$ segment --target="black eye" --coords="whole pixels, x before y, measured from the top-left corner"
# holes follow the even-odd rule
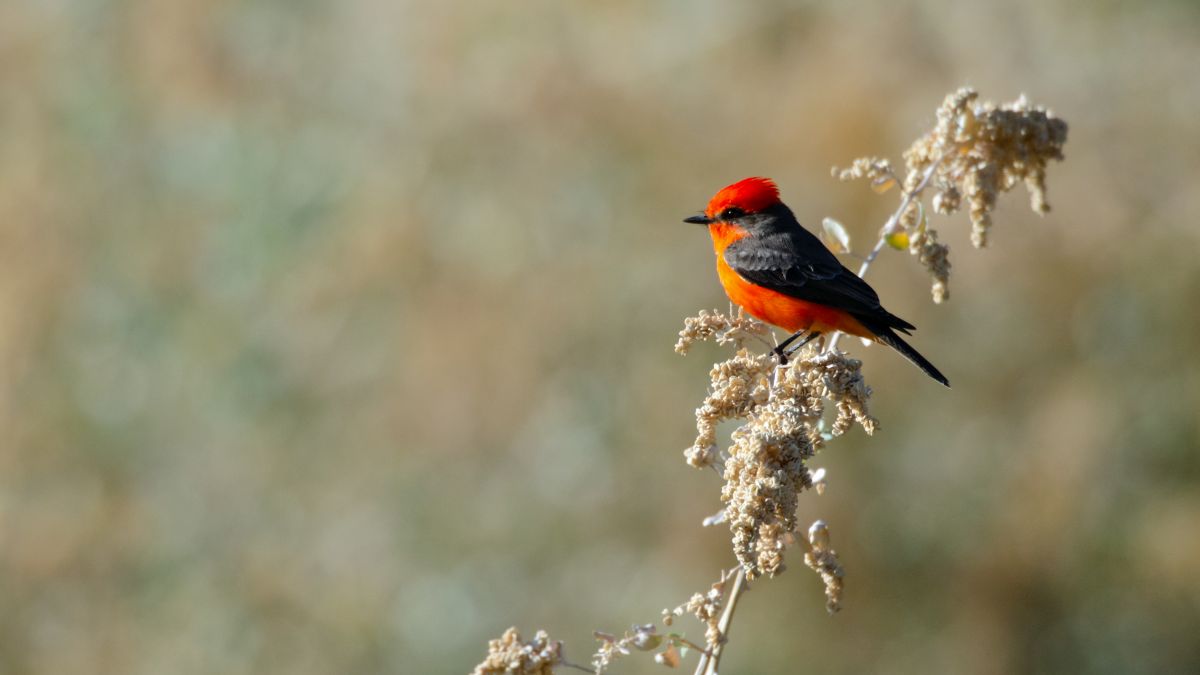
[[[726,221],[735,219],[745,215],[745,211],[739,207],[733,206],[725,209],[719,214],[719,218]]]

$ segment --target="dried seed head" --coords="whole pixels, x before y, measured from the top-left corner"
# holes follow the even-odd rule
[[[904,154],[906,169],[904,180],[906,206],[891,223],[893,231],[885,231],[882,236],[897,249],[905,244],[933,276],[932,292],[935,303],[947,300],[949,275],[948,248],[936,242],[936,234],[926,236],[924,219],[918,209],[926,189],[933,191],[931,206],[934,212],[949,216],[966,206],[972,229],[971,240],[975,247],[986,247],[998,196],[1022,183],[1029,193],[1031,209],[1040,214],[1048,212],[1045,181],[1047,163],[1062,159],[1069,125],[1045,108],[1031,105],[1024,95],[1008,104],[980,103],[976,90],[963,88],[947,96],[937,111],[935,128],[914,142]],[[855,160],[849,168],[833,172],[840,179],[868,178],[874,184],[893,171],[887,161],[873,156]]]
[[[830,540],[829,529],[823,521],[818,520],[811,525],[808,532],[808,539],[809,549],[805,555],[805,564],[820,575],[825,585],[825,591],[827,599],[826,606],[828,612],[832,614],[840,610],[843,587],[844,571],[840,565],[836,552],[830,546]]]
[[[932,278],[932,293],[933,301],[939,304],[945,301],[949,297],[948,282],[951,265],[948,259],[949,246],[937,241],[938,234],[936,230],[928,228],[910,240],[910,252],[918,257],[920,264],[926,268]]]
[[[697,436],[692,446],[685,451],[685,457],[690,465],[700,468],[714,464],[716,460],[716,427],[721,421],[744,417],[767,397],[774,358],[771,354],[753,354],[741,348],[734,357],[714,365],[710,373],[711,385],[709,394],[702,405],[696,410]]]
[[[658,648],[662,642],[662,636],[657,634],[657,630],[655,624],[649,624],[639,625],[635,624],[632,629],[633,638],[630,643],[634,648],[643,651],[650,651]]]
[[[473,671],[473,675],[552,675],[554,667],[563,663],[562,643],[558,641],[551,641],[545,631],[538,630],[534,639],[526,643],[522,642],[520,634],[515,627],[511,627],[504,632],[501,638],[490,641],[488,655]]]
[[[862,157],[854,160],[850,167],[844,169],[832,168],[832,175],[842,181],[866,178],[871,180],[873,184],[882,185],[890,181],[895,182],[895,174],[888,159],[876,157]]]
[[[839,351],[819,352],[811,346],[786,367],[777,367],[774,354],[754,354],[742,348],[730,359],[715,364],[710,373],[710,393],[697,411],[697,439],[684,455],[692,466],[718,465],[717,423],[735,418],[746,422],[732,433],[728,459],[724,461],[723,514],[731,529],[734,552],[748,577],[779,574],[785,569],[784,552],[797,525],[795,515],[799,492],[812,486],[812,475],[804,463],[822,446],[821,419],[829,403],[836,412],[829,429],[832,436],[843,434],[856,423],[870,435],[878,425],[867,409],[870,392],[861,375],[861,363]],[[728,326],[730,318],[706,312],[686,323],[685,331],[697,332],[699,326]]]
[[[998,195],[1023,182],[1030,194],[1031,207],[1037,214],[1049,211],[1045,196],[1045,172],[1048,161],[1063,159],[1062,148],[1067,139],[1068,125],[1045,108],[1030,105],[1024,94],[1009,104],[978,103],[978,94],[971,88],[963,88],[947,97],[937,112],[938,123],[932,131],[916,141],[905,154],[907,173],[905,184],[911,189],[917,186],[928,169],[936,165],[934,208],[939,213],[948,214],[958,210],[964,196],[969,206],[973,244],[978,247],[986,246],[988,231]]]
[[[677,353],[685,355],[694,343],[712,339],[719,345],[731,344],[740,349],[748,339],[763,338],[770,333],[769,326],[739,311],[737,316],[727,316],[717,311],[701,310],[698,316],[685,319],[684,329],[680,331],[678,340],[674,348]]]

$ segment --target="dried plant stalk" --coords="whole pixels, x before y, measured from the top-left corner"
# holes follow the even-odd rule
[[[832,614],[841,608],[845,574],[824,521],[814,521],[803,538],[796,536],[798,495],[808,488],[825,489],[825,472],[807,465],[825,443],[857,426],[872,435],[879,426],[867,407],[872,391],[865,383],[859,362],[836,348],[836,333],[823,351],[812,345],[785,366],[778,366],[771,352],[757,353],[746,348],[751,341],[765,342],[771,329],[747,315],[705,310],[686,320],[674,350],[683,355],[697,342],[708,340],[735,348],[735,355],[712,366],[708,393],[696,413],[697,438],[683,453],[689,466],[719,470],[725,482],[721,490],[724,511],[704,523],[727,522],[738,567],[724,572],[708,590],[663,613],[663,625],[670,627],[678,617],[691,613],[705,628],[705,645],[694,644],[677,633],[660,634],[655,624],[635,625],[621,637],[596,631],[601,646],[592,659],[593,670],[564,661],[561,644],[539,632],[533,641],[524,644],[514,628],[490,643],[488,656],[474,673],[548,673],[561,665],[597,673],[606,672],[614,660],[635,651],[655,651],[657,662],[675,668],[688,651],[700,652],[696,675],[716,675],[738,599],[751,579],[784,573],[786,548],[802,540],[805,565],[817,572],[824,584],[827,610]],[[987,245],[998,194],[1025,184],[1034,212],[1047,213],[1045,171],[1050,160],[1061,160],[1068,125],[1045,108],[1030,105],[1023,95],[1010,104],[979,103],[976,91],[965,87],[947,96],[937,112],[937,125],[903,153],[906,171],[902,180],[885,157],[864,157],[833,173],[842,180],[867,179],[879,194],[901,185],[900,204],[881,229],[879,239],[858,272],[863,277],[885,246],[909,251],[931,275],[934,302],[948,299],[949,249],[927,223],[926,193],[931,191],[930,209],[946,216],[967,207],[975,247]],[[717,424],[731,419],[743,422],[731,435],[727,452],[720,449]],[[832,220],[841,248],[850,248],[842,227]]]

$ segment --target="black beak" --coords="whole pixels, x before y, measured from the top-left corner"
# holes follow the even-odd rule
[[[707,225],[713,222],[712,219],[703,214],[692,216],[683,219],[683,222],[703,225]]]

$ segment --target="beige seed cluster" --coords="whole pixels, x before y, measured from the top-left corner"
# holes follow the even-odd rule
[[[836,553],[830,546],[830,537],[827,525],[819,520],[812,524],[808,532],[808,550],[805,555],[805,564],[820,575],[825,585],[826,609],[831,614],[840,610],[843,587],[844,571],[841,566]]]
[[[869,434],[878,426],[866,407],[871,392],[861,377],[861,363],[840,352],[817,352],[810,350],[787,367],[779,369],[774,387],[770,389],[765,402],[756,402],[746,415],[747,423],[733,432],[729,458],[725,464],[722,498],[726,503],[726,518],[731,529],[734,552],[750,579],[762,575],[774,576],[784,571],[784,550],[797,525],[796,512],[799,492],[812,486],[811,475],[805,463],[821,446],[820,421],[829,403],[837,409],[830,433],[840,435],[856,422]]]
[[[927,188],[934,193],[929,203],[934,212],[948,216],[966,207],[972,226],[971,242],[977,247],[986,246],[998,195],[1023,183],[1030,195],[1031,208],[1040,215],[1049,211],[1045,181],[1047,163],[1062,158],[1069,125],[1044,107],[1031,105],[1024,95],[1008,104],[980,103],[977,91],[963,87],[947,96],[938,110],[936,127],[915,141],[905,153],[906,175],[900,182],[887,159],[875,157],[858,158],[846,169],[833,169],[834,175],[842,180],[868,179],[879,192],[899,182],[904,187],[901,210],[885,227],[884,237],[897,248],[907,248],[931,274],[933,300],[940,303],[947,299],[949,274],[948,247],[938,241],[936,231],[928,228],[922,194]]]
[[[843,181],[859,179],[870,179],[873,185],[882,190],[890,187],[895,178],[895,174],[888,159],[873,156],[854,159],[850,167],[842,169],[834,167],[832,171],[833,176]]]
[[[909,249],[912,254],[918,257],[918,261],[929,273],[933,279],[931,288],[932,298],[934,302],[939,304],[945,302],[949,297],[949,289],[948,284],[951,265],[948,258],[949,249],[947,245],[938,242],[936,229],[930,228],[919,228],[917,232],[910,238]]]
[[[620,638],[612,634],[595,630],[594,635],[601,645],[593,657],[592,664],[598,675],[607,672],[612,663],[620,657],[631,654],[632,650],[645,651],[651,651],[660,647],[663,643],[663,637],[658,634],[656,625],[652,624],[635,625]]]
[[[685,325],[675,346],[675,351],[680,354],[685,354],[694,343],[707,340],[713,340],[719,345],[733,345],[738,349],[742,348],[747,340],[754,339],[764,340],[770,332],[769,326],[739,310],[736,316],[726,315],[715,309],[711,311],[701,310],[697,316],[685,319]]]
[[[685,451],[685,458],[690,465],[698,468],[713,465],[717,460],[716,427],[721,421],[746,417],[754,408],[767,400],[770,387],[770,378],[776,359],[770,354],[753,354],[743,348],[732,358],[714,365],[710,373],[711,383],[710,392],[703,403],[696,411],[697,429],[698,435],[692,446]]]
[[[873,434],[878,425],[878,421],[869,414],[868,401],[872,391],[866,384],[861,373],[862,362],[836,350],[819,353],[803,360],[800,373],[808,387],[805,395],[812,396],[815,390],[816,400],[827,400],[836,404],[837,416],[831,428],[832,435],[837,436],[843,434],[855,423],[859,424],[868,435]]]
[[[999,105],[989,102],[978,103],[978,92],[970,88],[962,88],[947,96],[937,113],[937,124],[933,130],[916,141],[904,155],[908,171],[904,186],[910,190],[915,189],[930,166],[937,166],[932,183],[935,194],[932,203],[936,212],[950,214],[960,209],[965,199],[972,224],[972,242],[977,247],[985,247],[997,196],[1023,183],[1030,194],[1032,210],[1044,214],[1050,210],[1045,195],[1045,171],[1049,160],[1063,160],[1062,148],[1067,139],[1068,124],[1045,108],[1031,105],[1023,94],[1014,102]]]
[[[558,641],[551,641],[545,631],[539,630],[532,641],[523,642],[516,627],[509,627],[500,638],[489,641],[488,654],[484,661],[474,668],[473,675],[552,675],[554,667],[563,663],[562,643]]]
[[[733,549],[748,578],[777,575],[785,569],[784,552],[791,535],[797,529],[796,512],[799,492],[812,486],[810,472],[805,463],[822,446],[821,421],[828,407],[834,409],[829,433],[839,436],[856,423],[871,434],[878,424],[867,409],[871,392],[861,377],[861,362],[838,351],[818,352],[811,346],[787,366],[778,367],[772,353],[754,354],[743,348],[729,359],[712,366],[710,392],[697,412],[697,439],[684,455],[690,465],[700,467],[719,464],[716,428],[719,422],[738,418],[746,422],[732,433],[728,459],[724,461],[722,499],[726,504],[724,513],[732,534]],[[697,318],[718,325],[723,321],[706,313]]]
[[[733,537],[734,552],[750,579],[763,574],[774,576],[785,569],[783,558],[786,536],[796,528],[796,511],[799,492],[810,486],[808,473],[803,462],[814,454],[814,418],[792,401],[773,401],[757,411],[752,421],[734,432],[730,456],[726,463],[721,498],[727,503],[726,513]]]
[[[705,640],[709,648],[714,647],[722,639],[718,624],[725,600],[725,587],[729,583],[729,579],[723,572],[722,579],[712,585],[711,589],[706,593],[696,593],[685,603],[680,607],[685,611],[692,614],[702,623],[706,626]]]

